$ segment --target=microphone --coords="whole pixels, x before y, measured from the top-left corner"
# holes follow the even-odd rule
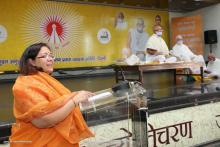
[[[124,81],[126,81],[126,77],[125,76],[124,71],[121,67],[120,65],[115,64],[111,64],[107,66],[114,68],[117,67],[119,67],[123,80]]]
[[[121,67],[122,66],[118,66],[120,69],[121,74],[124,82],[125,80],[126,82],[126,80],[125,76],[124,71]]]

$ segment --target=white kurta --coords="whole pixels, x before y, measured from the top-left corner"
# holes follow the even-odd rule
[[[181,60],[187,62],[192,62],[199,63],[204,66],[203,67],[205,70],[206,68],[206,67],[204,59],[202,55],[195,55],[186,45],[182,44],[175,44],[172,50],[170,51],[171,55],[173,55],[177,57]],[[200,72],[200,69],[198,68],[191,68],[192,72],[196,74]]]
[[[171,54],[179,58],[184,61],[188,62],[192,61],[190,60],[193,59],[196,55],[193,53],[192,52],[187,46],[183,44],[179,45],[180,44],[175,44],[173,48],[170,52]]]
[[[177,59],[176,57],[172,57],[166,58],[165,55],[151,55],[147,54],[146,57],[146,63],[152,62],[156,62],[165,63],[165,62],[168,63],[174,63],[178,60]]]
[[[154,55],[146,54],[146,63],[151,62],[160,62],[161,63],[166,61],[166,59],[164,55]]]
[[[146,62],[150,62],[154,61],[165,62],[166,58],[165,59],[165,55],[168,55],[169,54],[169,50],[165,42],[162,38],[163,37],[160,37],[155,34],[153,34],[148,40],[145,48],[147,49],[148,48],[157,50],[157,51],[162,53],[162,55],[151,55],[147,53],[146,54]]]
[[[148,48],[157,50],[157,51],[162,53],[163,55],[167,55],[169,54],[169,50],[166,43],[163,39],[162,37],[158,36],[155,34],[153,34],[148,40],[145,48],[147,49]]]
[[[216,58],[215,61],[209,61],[207,66],[207,70],[211,72],[210,75],[215,76],[216,76],[220,77],[220,59]]]

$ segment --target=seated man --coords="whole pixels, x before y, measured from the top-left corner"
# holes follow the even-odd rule
[[[183,42],[183,37],[181,35],[177,35],[176,38],[176,43],[173,48],[170,52],[170,54],[178,58],[179,60],[187,62],[193,62],[200,63],[203,67],[205,71],[206,69],[206,67],[204,59],[202,55],[195,55]],[[200,69],[198,68],[191,68],[192,72],[197,74],[198,73],[200,72]]]
[[[146,46],[146,61],[152,62],[153,61],[165,61],[165,56],[168,56],[169,54],[169,50],[167,46],[165,41],[163,40],[162,36],[163,30],[161,26],[159,25],[154,25],[153,30],[154,34],[152,35],[151,36],[148,40]]]
[[[206,73],[209,74],[206,76],[213,78],[219,78],[220,76],[220,59],[216,58],[214,55],[210,54],[208,57],[208,62],[209,60],[207,67]]]

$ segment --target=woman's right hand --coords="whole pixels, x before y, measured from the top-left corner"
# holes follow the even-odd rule
[[[83,102],[87,102],[89,97],[96,95],[95,94],[91,92],[82,90],[83,91],[78,91],[76,95],[73,97],[73,101],[78,105],[78,104]]]

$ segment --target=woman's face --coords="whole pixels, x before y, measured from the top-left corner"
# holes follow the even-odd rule
[[[32,62],[33,66],[40,67],[44,70],[43,71],[49,74],[53,72],[53,69],[54,57],[51,52],[48,48],[49,47],[43,46],[40,50],[38,54],[35,59],[36,60],[32,60]]]

